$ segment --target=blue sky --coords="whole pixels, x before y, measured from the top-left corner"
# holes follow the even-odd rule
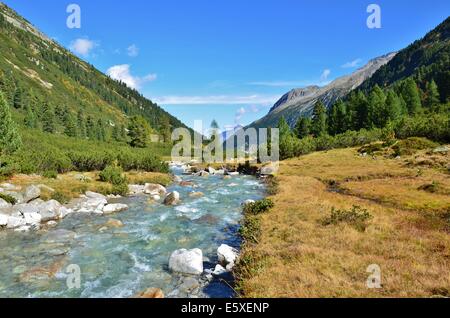
[[[353,71],[370,59],[403,48],[432,29],[450,15],[450,4],[448,0],[419,1],[411,0],[332,1],[328,0],[189,0],[129,0],[125,1],[89,0],[56,1],[52,0],[27,1],[5,0],[6,4],[10,6],[47,34],[105,73],[122,79],[190,126],[197,119],[209,124],[215,117],[222,127],[238,123],[245,125],[266,114],[274,102],[283,94],[293,88],[314,84],[322,84]],[[382,29],[369,29],[366,25],[368,14],[365,9],[373,2],[381,6]],[[81,6],[81,29],[68,29],[66,8],[71,2]]]

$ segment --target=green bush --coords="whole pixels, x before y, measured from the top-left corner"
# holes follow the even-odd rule
[[[240,226],[239,232],[242,238],[247,242],[257,243],[261,234],[261,231],[260,226],[261,228],[260,220],[259,218],[255,216],[247,215],[241,223],[241,228]]]
[[[127,196],[129,192],[128,184],[126,183],[120,183],[122,184],[113,185],[112,189],[110,194],[116,195]]]
[[[114,185],[120,185],[127,182],[126,178],[123,174],[123,172],[122,168],[116,165],[109,165],[111,166],[107,166],[104,170],[100,172],[99,177],[101,181],[110,183]]]
[[[346,223],[354,227],[358,230],[364,232],[367,226],[367,223],[372,217],[368,210],[362,208],[358,206],[354,206],[349,210],[338,210],[333,207],[330,215],[320,220],[320,222],[323,226],[336,225],[340,223]]]
[[[62,204],[67,204],[70,200],[70,198],[66,195],[63,193],[59,191],[56,191],[51,194],[51,199],[54,200],[55,200]]]
[[[13,197],[9,195],[2,193],[0,193],[0,198],[13,205],[17,203],[17,200]]]
[[[58,175],[58,172],[54,170],[49,170],[51,171],[46,171],[41,175],[44,177],[50,179],[56,179]]]
[[[254,203],[250,203],[245,205],[244,208],[244,212],[245,214],[258,215],[264,213],[268,211],[275,206],[271,199],[262,199],[264,200],[257,201]]]
[[[435,148],[440,145],[425,138],[417,137],[412,137],[407,139],[402,140],[395,144],[392,148],[395,152],[394,156],[400,156],[411,155],[420,150],[431,149]]]

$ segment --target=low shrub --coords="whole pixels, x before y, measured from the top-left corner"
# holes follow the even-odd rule
[[[69,197],[64,193],[60,191],[56,191],[51,194],[51,199],[54,200],[55,200],[62,204],[66,204],[70,201],[70,197]]]
[[[264,199],[254,203],[250,203],[245,205],[244,208],[244,214],[258,215],[264,213],[268,211],[275,206],[271,199]]]
[[[420,150],[430,149],[435,148],[440,145],[425,138],[419,137],[411,137],[400,141],[395,144],[392,148],[395,156],[404,156],[411,155],[415,153]]]
[[[362,208],[358,206],[354,206],[349,210],[340,210],[333,208],[330,215],[320,220],[320,222],[323,226],[336,225],[340,223],[346,223],[354,227],[359,231],[364,232],[367,226],[367,222],[372,219],[372,215],[367,210]]]
[[[17,200],[13,197],[9,195],[2,193],[0,193],[0,199],[2,199],[8,203],[13,204],[11,205],[15,205],[17,202]]]
[[[100,172],[99,177],[101,181],[110,183],[114,185],[119,185],[127,182],[126,178],[123,173],[123,169],[120,167],[116,165],[112,165],[108,166]]]
[[[54,170],[48,170],[50,171],[46,171],[41,175],[44,177],[50,179],[56,179],[58,175],[58,172]]]
[[[240,226],[239,232],[241,236],[244,240],[246,242],[257,243],[261,234],[260,223],[260,219],[256,216],[251,215],[247,215],[241,223],[241,228]]]

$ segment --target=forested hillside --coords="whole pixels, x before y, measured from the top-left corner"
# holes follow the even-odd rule
[[[128,87],[123,83],[113,80],[78,58],[38,31],[31,24],[0,2],[0,87],[13,111],[13,115],[19,125],[24,125],[30,128],[36,128],[49,133],[65,134],[74,137],[104,140],[114,139],[120,141],[125,140],[125,131],[130,117],[138,115],[144,117],[148,122],[154,133],[163,136],[167,139],[172,127],[185,127],[185,125],[152,102],[143,97],[139,92]]]

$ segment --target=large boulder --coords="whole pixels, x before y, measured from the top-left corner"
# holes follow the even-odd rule
[[[31,185],[26,188],[23,195],[23,202],[27,203],[31,201],[40,197],[41,193],[41,191],[39,187],[34,185]]]
[[[157,184],[146,183],[144,186],[144,193],[150,195],[165,195],[167,192],[166,188],[161,185]]]
[[[0,227],[6,226],[8,224],[8,220],[9,216],[4,214],[0,214]]]
[[[63,206],[57,201],[55,200],[51,200],[47,202],[45,202],[39,206],[39,214],[41,214],[42,218],[41,222],[46,222],[51,221],[58,220],[62,218],[62,210]]]
[[[128,209],[128,205],[124,204],[108,204],[104,206],[102,211],[103,211],[104,214],[111,214],[120,212],[124,211]]]
[[[13,216],[9,216],[8,218],[7,225],[6,225],[8,229],[13,229],[18,228],[24,226],[26,226],[26,222],[24,218],[23,217]]]
[[[101,194],[90,191],[87,191],[85,194],[87,198],[92,199],[101,199],[106,200],[106,196],[105,196]]]
[[[129,194],[132,195],[142,195],[144,192],[144,185],[130,185],[128,186]]]
[[[173,191],[175,192],[170,193],[165,197],[164,204],[167,205],[177,205],[180,201],[180,195],[177,191]]]
[[[225,244],[223,244],[218,248],[217,253],[217,254],[220,264],[227,267],[226,268],[227,270],[231,270],[234,266],[235,263],[238,256],[238,251],[235,249]]]
[[[24,202],[24,199],[23,194],[19,193],[20,192],[9,191],[5,191],[4,194],[8,195],[16,200],[16,204],[17,203],[19,204]]]
[[[183,274],[194,275],[201,275],[203,272],[203,253],[199,248],[190,250],[182,249],[174,251],[170,257],[169,262],[169,269],[174,272]]]
[[[87,200],[83,201],[79,204],[79,207],[78,212],[93,213],[103,214],[103,209],[107,204],[107,200],[104,198],[88,198]]]
[[[0,198],[0,209],[4,208],[8,208],[12,206],[13,205]]]
[[[34,225],[39,225],[42,219],[42,215],[36,212],[31,212],[33,213],[23,213],[24,219],[27,225],[31,225],[36,226]]]

